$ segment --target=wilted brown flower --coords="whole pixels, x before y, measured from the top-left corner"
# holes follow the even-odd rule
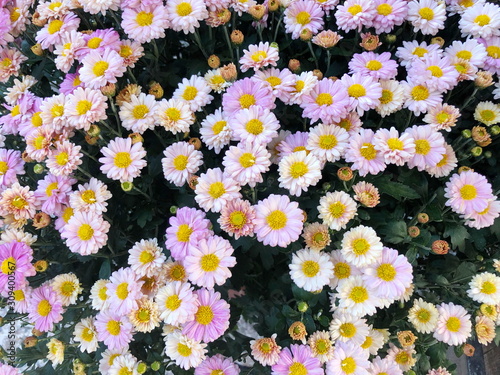
[[[100,90],[102,94],[109,97],[113,97],[116,93],[116,85],[113,83],[107,83],[105,86],[101,87],[101,89]]]
[[[38,56],[42,56],[44,53],[44,51],[39,42],[31,47],[32,52],[36,55]]]
[[[295,321],[297,322],[292,323],[288,331],[289,334],[292,339],[295,340],[303,341],[305,344],[305,338],[307,334],[306,328],[304,324],[299,321]]]
[[[140,142],[144,142],[144,140],[141,134],[137,133],[132,133],[128,135],[128,138],[131,138],[132,142],[132,144],[135,144]]]
[[[202,143],[200,139],[195,137],[189,139],[188,143],[194,146],[196,150],[200,150],[202,146]]]
[[[312,74],[318,78],[318,80],[321,80],[323,77],[323,73],[318,69],[314,69],[312,73],[314,73]]]
[[[493,80],[492,73],[491,73],[487,71],[482,71],[482,70],[476,73],[476,77],[474,82],[476,87],[483,89],[493,85]]]
[[[463,352],[466,356],[471,357],[474,355],[475,349],[473,345],[466,343],[463,347]]]
[[[141,88],[139,85],[135,84],[129,84],[122,89],[117,96],[116,99],[117,104],[120,106],[125,102],[129,102],[132,94],[138,96],[141,92]]]
[[[38,340],[35,336],[30,336],[25,338],[23,343],[26,348],[34,347],[37,344]]]
[[[397,333],[398,340],[400,344],[404,347],[411,346],[414,344],[417,339],[417,337],[410,331],[401,331]]]
[[[195,175],[191,175],[188,179],[188,186],[193,190],[195,190],[197,183],[198,185],[198,180],[199,176]]]

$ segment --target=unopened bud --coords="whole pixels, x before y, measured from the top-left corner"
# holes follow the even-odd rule
[[[435,254],[442,255],[447,254],[449,250],[449,245],[447,241],[441,240],[437,240],[432,243],[432,250]]]
[[[362,41],[360,44],[361,47],[368,51],[372,51],[379,47],[382,43],[380,43],[378,35],[373,35],[370,33],[361,33]]]
[[[313,75],[317,77],[319,81],[320,80],[323,78],[323,73],[318,69],[316,69],[312,71]]]
[[[270,44],[270,47],[276,48],[279,52],[279,44],[277,42],[273,42]]]
[[[489,87],[494,84],[493,83],[493,78],[492,73],[491,73],[487,71],[480,71],[476,73],[476,77],[474,82],[476,87],[480,89],[483,89]]]
[[[154,81],[150,83],[149,86],[150,87],[148,92],[149,94],[154,96],[156,100],[157,99],[161,99],[163,96],[164,95],[164,91],[161,85],[157,82]]]
[[[97,137],[93,137],[87,134],[86,136],[85,134],[85,141],[90,145],[95,145],[97,142],[99,138]]]
[[[161,365],[160,362],[156,361],[151,364],[151,368],[153,371],[157,371],[159,370]]]
[[[345,181],[350,181],[353,177],[353,172],[351,168],[349,167],[342,167],[337,171],[337,175],[340,180]]]
[[[480,156],[481,155],[483,150],[482,147],[478,146],[471,148],[471,154],[476,157]]]
[[[496,125],[495,125],[490,128],[490,131],[492,135],[496,135],[500,134],[500,126]]]
[[[303,218],[302,220],[304,224],[305,222],[306,224],[308,216],[307,215],[306,211],[302,210]]]
[[[195,189],[198,183],[198,179],[199,177],[195,175],[193,175],[188,178],[188,185],[192,190],[196,190]]]
[[[141,362],[138,364],[137,371],[140,374],[144,374],[147,370],[148,366],[143,362]]]
[[[26,348],[34,347],[37,344],[38,340],[35,336],[30,336],[25,338],[23,343]]]
[[[193,145],[196,150],[200,150],[202,146],[201,140],[199,138],[193,137],[194,138],[190,138],[188,142],[189,144]]]
[[[386,42],[390,44],[394,43],[395,41],[396,43],[397,37],[397,36],[393,34],[387,34],[385,38]]]
[[[307,303],[303,301],[302,301],[298,303],[298,311],[302,312],[303,313],[307,311],[309,307]]]
[[[116,93],[116,85],[113,83],[107,83],[105,86],[101,87],[101,89],[100,90],[102,94],[108,97],[113,97]]]
[[[440,46],[441,48],[445,44],[445,40],[441,37],[435,37],[431,39],[431,44],[435,44]]]
[[[212,55],[208,58],[207,62],[210,68],[215,69],[219,68],[220,66],[220,58],[216,55]]]
[[[37,337],[39,337],[43,335],[45,333],[43,332],[42,332],[39,330],[35,328],[32,329],[32,334]]]
[[[132,144],[137,144],[135,143],[143,142],[144,140],[141,134],[137,133],[132,133],[128,135],[128,139],[129,137],[132,141]]]
[[[41,229],[48,226],[50,224],[51,220],[50,216],[44,212],[39,212],[33,217],[33,221],[32,225],[37,229]]]
[[[231,42],[236,45],[240,45],[242,44],[244,40],[244,36],[242,32],[239,30],[233,30],[230,37],[231,38]]]
[[[236,66],[232,63],[229,64],[224,66],[220,69],[220,73],[223,79],[228,82],[232,82],[236,80],[237,78],[237,71]]]
[[[473,345],[466,343],[462,348],[464,354],[468,357],[472,357],[474,355],[475,349]]]
[[[45,260],[38,260],[38,261],[34,263],[34,267],[36,271],[36,272],[41,273],[46,271],[48,267],[48,262]]]
[[[481,255],[477,255],[476,257],[476,261],[477,260],[480,262],[484,261],[484,257]]]
[[[42,19],[40,18],[40,14],[37,12],[36,12],[32,15],[31,22],[36,26],[43,27],[47,23],[47,19]]]
[[[100,127],[94,124],[92,124],[87,132],[88,135],[92,137],[98,137],[100,135],[101,131]]]
[[[35,164],[33,168],[34,173],[36,174],[40,174],[44,173],[45,169],[44,165],[40,164]]]
[[[323,182],[322,189],[326,191],[327,191],[331,188],[331,184],[327,182],[325,182],[324,184]]]
[[[176,206],[171,206],[169,210],[171,214],[174,214],[172,215],[176,214],[176,213],[178,209],[178,207]]]
[[[274,11],[278,10],[279,6],[279,1],[277,0],[269,0],[268,3],[268,9],[270,12],[274,12]]]
[[[424,213],[419,213],[417,216],[417,218],[418,222],[424,224],[428,222],[429,221],[429,217],[428,214]]]
[[[130,182],[126,181],[121,183],[121,187],[124,192],[128,192],[132,190],[134,187],[134,186],[133,182]]]
[[[473,169],[467,166],[460,166],[458,170],[458,174],[460,174],[464,172],[471,171],[473,171]]]
[[[254,5],[249,8],[248,13],[252,16],[254,20],[258,21],[262,19],[264,16],[266,12],[266,8],[261,4],[257,4],[259,5]]]
[[[462,136],[465,138],[471,138],[472,136],[472,131],[469,129],[464,129],[462,132]]]
[[[492,157],[492,153],[491,151],[488,151],[484,152],[485,159],[486,158],[490,158]]]
[[[408,229],[408,233],[410,237],[415,238],[419,236],[420,234],[420,229],[416,226],[410,226]]]
[[[44,53],[44,52],[39,42],[31,47],[31,51],[36,55],[38,56],[42,56]]]
[[[299,73],[300,71],[301,65],[299,60],[295,59],[290,59],[289,62],[288,66],[289,70],[290,70],[294,73]]]
[[[307,41],[306,42],[311,40],[313,36],[313,34],[311,30],[307,28],[305,28],[300,32],[299,36],[300,40],[305,41]]]

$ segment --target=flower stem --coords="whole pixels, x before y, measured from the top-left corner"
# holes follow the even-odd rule
[[[319,69],[318,61],[313,49],[311,42],[309,40],[308,45],[309,49],[313,58],[315,62],[316,69]]]

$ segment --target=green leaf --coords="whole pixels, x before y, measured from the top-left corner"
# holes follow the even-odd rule
[[[465,240],[469,238],[470,235],[465,227],[461,225],[455,224],[449,224],[444,228],[446,228],[443,235],[444,238],[450,238],[452,247],[454,249],[458,248],[461,252],[465,252]]]
[[[468,277],[471,277],[476,274],[476,265],[470,262],[462,262],[458,267],[455,272],[453,281],[454,280],[463,280]]]
[[[406,240],[407,236],[407,227],[405,221],[393,221],[395,222],[390,222],[383,226],[379,230],[381,234],[385,235],[384,241],[391,243],[397,244],[402,242]]]
[[[405,255],[408,260],[409,263],[413,263],[416,259],[418,254],[418,248],[413,246],[409,248]]]
[[[102,279],[108,279],[111,273],[111,268],[109,259],[105,259],[103,263],[101,265],[99,272],[99,278]]]
[[[412,188],[404,184],[398,182],[382,180],[377,182],[376,185],[380,192],[387,194],[393,197],[398,200],[409,199],[416,199],[421,196]]]

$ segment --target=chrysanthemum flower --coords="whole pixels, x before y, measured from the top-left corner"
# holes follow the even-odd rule
[[[298,151],[282,158],[279,164],[279,176],[278,181],[280,182],[279,186],[288,189],[291,195],[300,196],[303,191],[308,191],[309,186],[315,186],[321,178],[321,163],[313,154],[309,154],[305,151]]]
[[[110,281],[106,279],[100,279],[95,282],[91,288],[90,293],[90,297],[92,308],[99,311],[108,309],[109,305],[109,298],[107,294],[107,285]]]
[[[399,84],[399,82],[395,80],[381,80],[380,83],[382,90],[381,95],[379,99],[379,105],[375,108],[378,114],[384,117],[389,115],[401,109],[405,100],[405,90],[403,86]]]
[[[241,198],[240,186],[236,181],[231,178],[219,168],[208,169],[206,173],[201,174],[197,182],[195,190],[195,200],[201,208],[207,211],[220,212],[223,206],[230,200],[238,198]]]
[[[311,249],[316,251],[320,251],[330,244],[331,240],[327,225],[315,222],[315,223],[306,224],[303,231],[302,236],[305,241],[306,249]]]
[[[492,305],[496,305],[500,304],[500,278],[494,274],[488,272],[484,272],[474,276],[469,284],[469,288],[466,294],[475,301]]]
[[[277,164],[285,157],[290,155],[296,152],[304,151],[308,154],[310,153],[307,149],[307,144],[309,133],[307,132],[301,132],[299,131],[294,133],[290,133],[275,147],[278,152],[279,159]]]
[[[76,275],[72,273],[65,274],[60,274],[56,276],[51,280],[50,284],[53,289],[57,292],[61,300],[63,306],[67,306],[76,302],[79,295],[82,293],[83,289],[81,286],[80,282]]]
[[[107,372],[108,375],[113,375],[130,374],[135,375],[133,374],[138,374],[138,362],[136,358],[131,354],[127,352],[127,353],[120,355],[115,357],[112,364]]]
[[[381,374],[394,375],[403,375],[403,373],[399,366],[393,359],[386,356],[383,360],[378,356],[372,360],[368,369],[369,374],[377,375]]]
[[[66,175],[67,176],[71,174],[78,166],[82,164],[82,159],[83,155],[80,151],[82,146],[78,146],[71,142],[66,140],[62,140],[55,143],[55,149],[52,149],[47,158],[46,164],[52,174],[56,176]]]
[[[471,335],[472,328],[471,317],[467,312],[463,306],[454,304],[450,302],[449,304],[443,303],[438,306],[439,317],[438,319],[436,328],[433,335],[438,341],[441,341],[449,345],[459,345],[465,343],[466,341]]]
[[[353,316],[346,312],[334,316],[329,325],[329,331],[333,341],[342,342],[351,342],[357,345],[362,345],[369,333],[369,327],[365,319],[361,319],[360,317]]]
[[[384,336],[381,330],[375,329],[370,325],[369,328],[369,332],[364,341],[360,346],[367,351],[372,355],[377,355],[378,351],[383,347],[385,343]],[[397,375],[403,375],[398,372]]]
[[[318,209],[319,213],[319,218],[322,219],[324,224],[328,225],[330,229],[337,230],[345,229],[348,222],[357,214],[356,203],[350,196],[350,195],[342,191],[338,191],[336,192],[329,192],[324,196],[320,198]]]
[[[91,51],[82,59],[82,67],[79,71],[79,77],[86,87],[93,89],[98,89],[109,83],[117,83],[117,77],[121,77],[127,68],[123,63],[123,58],[115,51],[111,49],[106,49],[102,55],[97,51]]]
[[[457,120],[461,115],[460,110],[454,106],[444,103],[430,109],[426,115],[424,116],[423,121],[431,126],[437,130],[444,130],[448,132],[456,125]]]
[[[62,302],[57,293],[49,285],[45,284],[33,290],[30,296],[28,310],[30,323],[33,323],[36,329],[42,332],[47,332],[52,330],[54,324],[60,322],[63,318],[62,314],[63,310]]]
[[[78,185],[78,190],[69,195],[69,202],[72,209],[77,212],[91,212],[99,214],[107,211],[107,201],[113,196],[108,190],[105,184],[97,179],[92,177],[89,182],[82,185]]]
[[[392,359],[399,367],[403,371],[407,371],[411,369],[416,363],[416,359],[414,356],[416,352],[413,345],[411,346],[405,347],[401,349],[394,345],[395,344],[390,343],[386,358]]]
[[[143,297],[141,289],[143,282],[138,279],[139,278],[131,268],[120,268],[120,269],[112,273],[109,279],[109,283],[106,285],[107,289],[108,301],[110,306],[110,310],[117,314],[125,315],[129,313],[133,310],[137,309],[137,300]]]
[[[323,375],[324,373],[320,360],[312,355],[311,349],[305,345],[298,345],[294,344],[289,347],[283,349],[279,354],[278,362],[272,366],[272,373],[276,375],[302,374],[315,375]]]
[[[291,3],[285,10],[284,15],[285,31],[292,34],[292,39],[298,39],[305,28],[310,31],[313,35],[323,28],[324,23],[323,19],[324,13],[320,5],[316,1],[298,0]]]
[[[129,101],[123,103],[120,108],[119,114],[122,126],[126,129],[141,134],[145,132],[146,130],[154,128],[155,122],[156,101],[154,95],[148,95],[141,93],[137,96],[132,94]]]
[[[437,308],[432,304],[424,301],[424,300],[420,298],[415,300],[413,305],[408,312],[408,320],[415,328],[418,332],[425,333],[429,333],[433,331],[436,327],[439,315]]]
[[[366,352],[356,344],[350,343],[339,342],[335,345],[333,358],[326,364],[326,375],[368,375],[367,369],[369,366],[368,356]]]
[[[107,243],[108,238],[107,234],[110,228],[110,224],[101,217],[100,214],[89,212],[75,212],[73,216],[69,219],[68,224],[64,226],[61,233],[61,237],[66,239],[66,244],[71,251],[83,255],[94,254]]]
[[[466,9],[463,13],[459,21],[458,25],[462,33],[462,36],[471,36],[474,38],[487,38],[493,36],[500,36],[500,7],[496,4],[488,2],[478,3],[473,6]]]
[[[379,303],[379,299],[377,296],[377,291],[360,276],[351,276],[343,282],[339,284],[337,288],[339,300],[339,309],[346,309],[345,312],[355,316],[361,317],[367,315],[373,315],[376,311],[376,307]]]
[[[457,160],[453,147],[445,143],[445,153],[442,154],[442,158],[435,167],[426,168],[426,172],[428,172],[431,176],[436,177],[442,177],[447,176],[454,170],[457,165]]]
[[[475,330],[479,343],[483,345],[487,345],[492,342],[496,335],[495,326],[495,322],[489,318],[484,316],[477,316],[475,320]]]
[[[396,57],[398,57],[402,66],[409,68],[414,60],[419,59],[423,59],[426,54],[431,53],[436,53],[441,56],[442,52],[439,45],[425,42],[420,42],[416,40],[412,41],[403,41],[402,46],[397,48],[396,53]]]
[[[88,131],[92,123],[107,119],[106,110],[108,106],[106,102],[107,98],[98,90],[94,90],[86,88],[78,88],[67,97],[67,103],[65,107],[65,113],[67,120],[74,128]]]
[[[386,52],[379,54],[372,52],[364,52],[362,53],[354,54],[348,65],[350,74],[359,73],[362,75],[367,75],[378,81],[380,79],[385,80],[394,79],[397,74],[397,69],[398,65],[396,61],[392,60],[390,52]]]
[[[358,267],[362,267],[367,266],[376,262],[382,254],[383,246],[375,231],[370,227],[361,225],[351,229],[344,234],[342,241],[342,253],[348,262]]]
[[[200,0],[174,0],[167,3],[166,9],[167,8],[168,19],[170,22],[170,27],[175,31],[182,31],[186,34],[195,32],[195,28],[200,28],[200,22],[208,17],[208,12],[204,1]]]
[[[20,224],[24,223],[28,219],[33,218],[40,203],[33,192],[29,190],[29,186],[22,187],[19,183],[15,182],[8,188],[1,192],[0,203],[0,214],[5,217],[12,214],[13,219]]]
[[[295,75],[296,81],[295,79],[294,90],[290,94],[289,104],[296,104],[301,105],[303,96],[309,93],[316,84],[318,79],[312,72],[308,71],[309,72],[303,72],[299,75]]]
[[[85,12],[92,14],[96,14],[100,13],[104,16],[107,10],[118,11],[120,4],[120,0],[102,0],[97,2],[90,0],[82,0],[79,1],[83,8]]]
[[[252,68],[256,71],[264,67],[270,66],[276,66],[279,59],[278,49],[272,46],[270,46],[269,42],[264,43],[260,42],[258,45],[252,44],[248,46],[248,49],[243,50],[243,55],[239,60],[241,72],[245,72],[251,68]]]
[[[308,94],[302,96],[302,102],[301,107],[304,109],[303,116],[311,119],[311,122],[315,122],[320,119],[324,123],[328,124],[337,121],[346,116],[350,105],[350,99],[344,86],[338,81],[334,81],[324,78],[318,82]]]
[[[17,175],[21,175],[25,174],[24,166],[24,162],[21,157],[21,152],[16,150],[6,149],[0,148],[0,187],[4,188],[10,186],[17,181]]]
[[[158,305],[161,319],[167,324],[177,326],[182,324],[187,321],[192,320],[197,310],[197,295],[193,293],[193,289],[189,283],[185,283],[178,281],[173,281],[158,290],[155,299]]]
[[[271,194],[268,198],[259,201],[255,207],[256,212],[255,227],[255,232],[257,235],[257,239],[265,245],[284,247],[288,246],[291,242],[296,241],[299,237],[303,227],[303,213],[296,202],[291,202],[287,196]]]
[[[375,81],[369,76],[364,76],[359,73],[356,73],[351,76],[346,74],[342,75],[341,82],[346,88],[351,101],[351,108],[356,110],[361,117],[364,113],[364,112],[376,107],[380,104],[380,99],[382,95],[382,89],[379,83]]]
[[[205,358],[206,351],[205,347],[208,345],[192,339],[177,330],[165,336],[165,354],[171,359],[175,361],[176,365],[186,370],[192,368],[198,367]]]
[[[144,54],[144,49],[140,43],[136,41],[126,40],[121,40],[119,47],[119,55],[124,59],[124,63],[127,67],[134,68],[136,63]]]
[[[64,207],[68,204],[68,195],[71,191],[72,187],[77,181],[76,179],[65,176],[55,176],[48,173],[44,178],[38,181],[37,189],[34,193],[41,205],[40,209],[49,215],[58,215],[62,212]]]
[[[465,220],[465,225],[474,228],[479,229],[493,225],[496,218],[500,216],[500,201],[496,200],[490,200],[487,207],[483,211],[477,212],[473,212],[469,214],[465,215],[461,215]]]
[[[376,34],[387,33],[391,32],[395,26],[400,26],[405,20],[408,10],[408,3],[404,0],[374,0],[374,4],[376,12],[372,22],[375,29]]]
[[[165,178],[170,182],[179,187],[184,185],[192,174],[198,172],[199,168],[203,163],[203,156],[201,152],[195,149],[193,145],[187,142],[176,142],[165,149],[164,152],[165,157],[161,161]]]
[[[438,3],[433,0],[413,0],[408,5],[408,11],[407,20],[412,23],[415,32],[421,31],[423,35],[433,35],[437,34],[439,30],[444,29],[444,25],[446,18],[445,3]]]
[[[267,172],[271,164],[270,155],[265,146],[259,143],[244,143],[240,142],[237,146],[231,146],[226,152],[222,163],[226,169],[223,171],[236,181],[242,186],[247,184],[251,187],[255,187],[256,184],[263,182],[262,174]]]
[[[137,301],[138,306],[129,313],[128,316],[136,331],[141,332],[151,332],[155,328],[159,326],[160,319],[159,316],[159,309],[157,303],[151,300],[146,297],[143,297]]]
[[[330,125],[320,124],[310,129],[306,148],[323,163],[327,161],[334,162],[338,160],[343,156],[348,144],[348,139],[349,137],[347,131],[336,125]]]
[[[216,154],[219,154],[223,147],[229,144],[231,139],[232,131],[228,123],[225,115],[219,107],[213,114],[209,114],[201,123],[200,133],[201,135],[201,140],[205,143],[209,150],[213,149]]]
[[[186,101],[178,99],[172,99],[168,100],[164,99],[156,104],[155,120],[155,124],[158,124],[162,126],[168,131],[172,132],[173,134],[189,132],[190,126],[194,123],[194,115],[189,105]]]
[[[359,202],[363,205],[367,207],[372,208],[380,203],[380,196],[377,188],[373,184],[361,181],[354,185],[353,186],[353,190],[355,194],[354,199]]]
[[[417,117],[422,113],[427,113],[428,110],[442,103],[442,95],[439,91],[428,88],[426,85],[420,84],[410,81],[403,83],[406,91],[406,101],[404,104],[404,108],[407,108],[413,112]]]
[[[484,102],[480,102],[476,107],[474,114],[474,119],[488,126],[494,125],[500,123],[500,107],[496,104],[490,101],[486,101]]]
[[[254,359],[264,366],[271,366],[277,363],[279,359],[279,354],[282,348],[276,344],[275,338],[278,335],[274,334],[270,337],[263,338],[252,340],[250,341],[251,353]]]
[[[205,105],[209,104],[214,98],[210,93],[211,89],[206,82],[203,77],[194,75],[188,79],[184,77],[181,83],[179,83],[178,87],[173,94],[172,99],[177,99],[182,100],[186,102],[190,105],[190,109],[194,112],[201,111]]]
[[[290,275],[294,283],[301,288],[307,291],[312,292],[321,290],[324,286],[329,284],[330,279],[333,274],[333,266],[328,255],[309,249],[298,250],[293,256],[290,266]]]
[[[103,147],[101,151],[104,156],[99,159],[99,162],[103,164],[100,168],[101,171],[106,174],[108,178],[122,182],[130,182],[141,174],[141,169],[145,167],[147,163],[144,159],[146,153],[141,142],[133,144],[131,138],[120,138],[118,137],[113,140],[111,140],[107,147]]]
[[[357,275],[361,275],[361,271],[356,267],[346,261],[344,256],[342,254],[341,250],[333,250],[330,254],[330,259],[334,267],[333,270],[333,275],[331,279],[329,284],[331,289],[335,289],[341,283],[347,280],[350,276]]]
[[[198,298],[197,310],[194,316],[194,320],[187,322],[184,326],[182,332],[191,339],[198,341],[211,342],[222,336],[229,326],[229,304],[221,298],[220,293],[202,288],[194,292]]]
[[[209,70],[204,76],[204,78],[212,90],[213,91],[218,93],[222,93],[227,87],[231,86],[232,82],[228,81],[225,80],[221,73],[221,69],[219,68],[217,69]]]
[[[333,358],[334,348],[329,332],[325,331],[317,331],[309,336],[307,343],[311,350],[312,356],[319,359],[321,363],[327,362]]]
[[[349,146],[346,150],[345,157],[346,162],[354,163],[351,168],[359,171],[360,176],[365,176],[368,174],[377,174],[386,168],[383,155],[375,149],[373,140],[374,136],[374,132],[370,129],[360,129],[359,134],[351,135]]]
[[[21,375],[20,371],[18,369],[6,364],[2,363],[0,363],[0,370],[2,374],[7,375]]]
[[[244,78],[244,79],[236,81],[233,85],[226,90],[222,97],[222,104],[223,110],[228,116],[232,116],[242,109],[248,109],[252,106],[259,106],[270,110],[275,108],[274,102],[275,98],[269,87],[262,82],[256,81],[249,78]]]
[[[474,212],[480,212],[487,208],[489,199],[494,199],[492,192],[492,188],[486,178],[478,173],[470,170],[458,174],[454,174],[446,184],[445,191],[445,197],[448,199],[445,205],[449,206],[456,212],[462,214],[468,214]]]
[[[254,229],[255,209],[247,200],[236,199],[228,202],[226,206],[222,208],[221,215],[218,220],[222,230],[237,239],[242,236],[254,236]]]
[[[407,133],[414,139],[415,145],[415,152],[412,158],[407,162],[410,169],[416,167],[420,171],[434,167],[441,161],[443,155],[446,151],[444,137],[432,127],[430,125],[424,126],[419,126],[415,125],[404,132]]]
[[[464,41],[458,40],[453,41],[451,45],[450,45],[445,49],[444,54],[449,57],[452,62],[456,61],[459,59],[463,59],[467,61],[471,64],[477,67],[482,67],[487,56],[487,54],[485,46],[473,38]]]
[[[240,371],[239,367],[233,362],[231,358],[224,357],[220,353],[213,356],[206,358],[195,370],[195,375],[210,375],[216,373],[223,375],[239,375]]]
[[[143,240],[135,243],[133,247],[129,251],[129,255],[128,262],[132,270],[140,277],[145,276],[151,277],[159,272],[166,259],[165,255],[162,253],[162,249],[158,245],[156,237],[151,239]]]
[[[121,25],[125,33],[132,39],[140,43],[146,43],[150,42],[154,39],[165,38],[165,30],[169,25],[167,12],[165,7],[161,5],[140,4],[138,8],[132,7],[125,7],[123,11]]]
[[[61,95],[56,95],[43,99],[40,105],[40,117],[44,126],[49,128],[52,130],[60,131],[62,129],[66,126],[67,117],[66,116],[67,96],[63,94],[59,94]]]
[[[22,288],[26,283],[26,278],[35,275],[36,273],[35,269],[31,263],[33,259],[33,251],[29,246],[21,242],[14,241],[9,243],[4,243],[0,245],[0,286],[0,293],[3,295],[7,295],[9,290]]]
[[[280,126],[279,122],[274,113],[269,110],[269,109],[258,106],[251,106],[250,108],[240,110],[233,115],[231,126],[233,139],[246,143],[256,144],[256,143],[265,145],[278,135],[277,131]]]
[[[74,341],[79,343],[79,348],[81,352],[85,352],[91,353],[96,351],[98,347],[97,332],[94,324],[95,320],[93,317],[86,317],[76,324],[75,329],[73,333],[73,337]]]
[[[369,0],[348,0],[343,4],[338,6],[335,15],[336,21],[338,28],[346,32],[353,30],[360,32],[363,27],[371,27],[373,19],[375,15],[375,5],[373,1]]]
[[[132,340],[132,335],[133,327],[128,318],[113,311],[113,309],[109,309],[100,312],[96,315],[95,326],[98,336],[98,340],[103,342],[110,350],[126,348]]]
[[[438,53],[428,53],[421,59],[416,59],[408,70],[408,79],[416,83],[424,85],[430,89],[440,92],[444,92],[450,90],[458,84],[459,73],[452,64],[448,57],[440,57]]]
[[[84,85],[80,79],[80,75],[78,71],[76,72],[78,73],[69,73],[65,75],[64,79],[61,83],[59,87],[59,89],[60,93],[66,95],[70,94],[79,87],[84,87]]]
[[[385,162],[388,164],[395,164],[401,167],[406,162],[413,158],[415,153],[415,142],[409,133],[405,132],[400,135],[393,126],[389,130],[381,128],[376,131],[373,140],[375,149],[381,153],[384,157]]]
[[[63,16],[57,19],[53,19],[46,23],[42,30],[38,31],[35,37],[36,42],[40,44],[43,49],[48,49],[53,47],[53,45],[61,43],[63,35],[67,32],[78,29],[80,22],[80,18],[76,14],[72,12],[68,12]]]
[[[57,367],[57,365],[62,364],[64,360],[64,351],[65,347],[63,343],[61,341],[54,338],[51,338],[49,342],[48,342],[46,346],[48,350],[48,353],[46,358],[52,362],[53,366]]]
[[[100,373],[104,374],[108,373],[109,370],[115,361],[115,359],[128,353],[129,353],[128,348],[129,347],[122,347],[124,348],[120,348],[112,349],[108,348],[103,351],[101,355],[102,358],[99,361],[99,369],[98,369]]]

